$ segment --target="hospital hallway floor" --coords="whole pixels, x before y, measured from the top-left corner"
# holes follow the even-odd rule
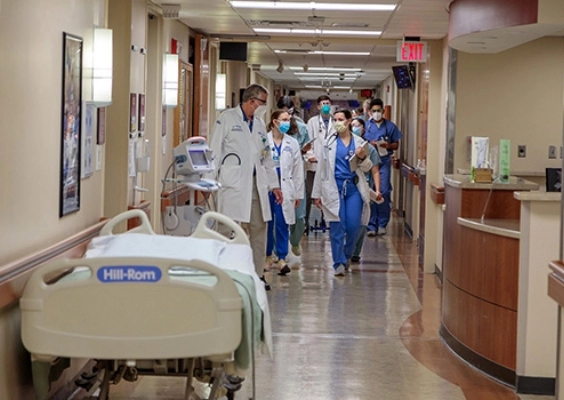
[[[256,400],[263,400],[476,400],[553,400],[552,396],[517,395],[511,389],[488,378],[462,361],[447,348],[439,337],[441,286],[435,275],[422,273],[417,264],[417,246],[403,231],[400,221],[393,219],[385,236],[366,238],[360,260],[344,278],[333,277],[328,233],[312,233],[302,241],[303,252],[301,259],[290,255],[291,273],[283,277],[268,272],[266,276],[273,289],[268,294],[272,320],[274,359],[262,354],[257,356],[256,381]],[[185,379],[172,377],[144,377],[134,384],[125,382],[111,388],[110,400],[183,399]],[[242,389],[236,394],[235,399],[246,400],[251,397],[251,381],[249,376]]]

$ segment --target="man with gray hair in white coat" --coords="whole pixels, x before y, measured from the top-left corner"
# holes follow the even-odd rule
[[[217,173],[217,179],[221,186],[218,195],[217,211],[240,223],[249,236],[253,253],[253,260],[257,274],[265,283],[265,290],[271,289],[264,277],[264,260],[266,249],[267,222],[271,220],[271,212],[268,194],[272,190],[278,204],[282,204],[282,197],[264,122],[261,118],[267,108],[268,90],[261,85],[252,84],[243,92],[241,104],[223,112],[217,120],[211,136],[210,147],[212,149]]]

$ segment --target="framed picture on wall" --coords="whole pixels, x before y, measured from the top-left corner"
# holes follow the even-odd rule
[[[83,126],[81,134],[82,139],[81,158],[81,178],[86,178],[93,175],[94,163],[94,139],[95,105],[84,102],[82,107],[83,115]]]
[[[81,129],[82,109],[81,105],[82,65],[83,41],[80,37],[63,32],[62,101],[62,125],[60,180],[60,195],[59,218],[80,210]]]
[[[162,110],[162,129],[161,133],[163,137],[166,136],[167,132],[167,111],[166,107],[163,107]]]
[[[139,118],[139,125],[138,130],[142,132],[146,131],[145,130],[145,95],[143,94],[139,94],[139,110],[138,114]]]
[[[133,93],[130,93],[130,132],[134,132],[137,131],[137,94]]]
[[[105,144],[106,128],[106,109],[105,107],[101,107],[97,109],[97,145],[101,145]]]

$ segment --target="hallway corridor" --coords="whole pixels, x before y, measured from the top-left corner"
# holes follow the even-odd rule
[[[290,255],[291,274],[283,278],[269,272],[266,279],[273,284],[269,293],[275,356],[273,361],[262,355],[257,356],[257,400],[365,400],[369,399],[386,400],[484,400],[495,399],[552,400],[550,396],[515,395],[510,389],[487,378],[464,363],[446,348],[438,336],[440,313],[440,285],[435,275],[424,274],[417,268],[417,246],[404,234],[398,221],[394,219],[386,237],[366,238],[361,259],[344,278],[335,278],[328,267],[331,263],[329,234],[312,234],[303,240],[303,255],[300,259]],[[183,398],[184,380],[180,378],[141,377],[135,385],[125,382],[111,388],[111,400],[133,399],[140,400],[158,399],[163,400]],[[250,377],[235,398],[243,400],[251,397]]]

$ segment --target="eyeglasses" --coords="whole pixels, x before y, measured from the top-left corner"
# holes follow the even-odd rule
[[[267,102],[268,101],[257,97],[253,97],[253,99],[254,99],[261,102],[261,104],[266,104]]]

